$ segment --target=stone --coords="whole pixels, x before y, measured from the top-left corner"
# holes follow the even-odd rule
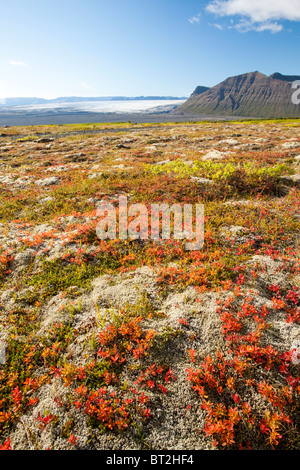
[[[246,232],[250,230],[246,228],[241,226],[231,226],[229,227],[222,227],[221,234],[222,236],[227,237],[229,232],[233,239],[234,238],[239,235],[244,234],[242,233]]]
[[[41,186],[41,187],[54,185],[59,183],[60,181],[58,177],[52,176],[54,177],[50,177],[43,179],[42,179],[35,181],[35,183],[37,186]]]
[[[300,147],[300,142],[290,141],[291,142],[286,142],[281,145],[282,148],[285,149],[292,149]]]
[[[154,164],[156,166],[162,166],[167,164],[170,163],[170,160],[163,160],[165,161],[161,161]]]
[[[234,146],[239,144],[239,141],[235,139],[226,139],[222,140],[216,143],[219,145],[226,146]]]
[[[218,151],[219,150],[212,150],[202,157],[202,160],[206,161],[207,160],[215,160],[213,159],[219,160],[224,159],[227,155],[226,153]]]
[[[94,179],[99,177],[104,173],[100,172],[96,172],[94,173],[93,173],[89,175],[88,174],[88,179]]]
[[[296,173],[298,174],[290,175],[284,175],[280,177],[282,181],[282,182],[289,183],[294,183],[296,185],[300,185],[300,173]]]
[[[40,138],[34,141],[40,143],[44,143],[53,142],[54,140],[54,138],[53,138],[47,137],[49,138]]]
[[[130,149],[131,147],[127,145],[125,145],[121,143],[119,144],[118,144],[113,148],[118,149]]]
[[[209,184],[207,185],[215,184],[214,181],[206,178],[196,177],[197,176],[192,176],[191,179],[191,181],[196,182],[200,184],[206,185]]]
[[[52,197],[48,196],[39,200],[40,203],[47,203],[52,201],[53,199]]]
[[[31,262],[35,255],[35,250],[30,248],[26,249],[26,250],[16,254],[15,258],[15,262],[16,262],[21,265],[27,265]]]

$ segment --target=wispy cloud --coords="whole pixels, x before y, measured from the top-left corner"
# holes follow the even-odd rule
[[[278,22],[286,20],[291,21],[300,21],[300,0],[215,0],[211,0],[206,7],[206,11],[220,17],[229,17],[240,16],[239,22],[230,27],[236,29],[241,32],[256,31],[260,32],[265,31],[269,31],[272,33],[277,33],[283,30],[283,25]]]
[[[81,87],[82,87],[86,89],[91,89],[93,88],[84,82],[82,82],[80,83]]]
[[[253,22],[245,20],[239,20],[241,21],[228,28],[233,29],[231,28],[235,29],[242,33],[245,33],[251,31],[263,32],[264,31],[269,31],[274,34],[279,32],[283,30],[283,26],[277,22],[275,22],[251,23]]]
[[[198,13],[198,14],[192,17],[188,20],[191,24],[199,23],[201,18],[201,13]]]
[[[221,24],[215,23],[211,26],[213,26],[219,30],[223,30],[224,28]]]
[[[9,64],[15,66],[26,66],[28,65],[24,62],[20,61],[9,60]]]

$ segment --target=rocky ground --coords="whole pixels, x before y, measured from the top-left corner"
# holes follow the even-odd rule
[[[300,286],[299,237],[300,153],[299,120],[268,121],[140,124],[99,124],[0,128],[0,288],[0,337],[3,363],[0,367],[0,442],[4,448],[21,449],[240,449],[299,449],[299,377],[300,331],[299,290]],[[202,250],[186,251],[184,240],[98,240],[96,229],[99,218],[97,207],[102,202],[109,202],[117,208],[119,195],[126,195],[129,203],[205,204],[205,238]]]

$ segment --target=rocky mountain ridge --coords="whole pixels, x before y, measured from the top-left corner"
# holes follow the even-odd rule
[[[236,76],[230,77],[213,87],[199,94],[197,90],[203,87],[197,87],[188,100],[177,108],[173,113],[178,114],[203,114],[265,118],[300,117],[300,108],[299,104],[293,104],[292,95],[298,91],[292,87],[292,83],[300,79],[300,76],[291,76],[275,73],[271,76],[267,76],[257,71]]]

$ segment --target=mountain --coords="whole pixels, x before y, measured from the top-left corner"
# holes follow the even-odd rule
[[[203,86],[197,86],[195,90],[194,91],[191,96],[194,96],[199,95],[210,89],[209,87]]]
[[[87,102],[100,101],[123,101],[158,100],[185,100],[186,97],[160,96],[139,96],[135,97],[117,96],[91,97],[82,97],[71,96],[67,97],[60,97],[53,99],[47,99],[34,97],[30,98],[21,97],[11,98],[7,98],[4,100],[0,100],[0,107],[23,106],[44,104],[59,103],[57,104],[64,103]]]
[[[48,100],[42,98],[24,97],[17,97],[15,98],[6,98],[5,100],[1,100],[0,103],[0,108],[2,104],[3,107],[12,106],[23,106],[32,105],[43,104],[48,102]]]
[[[292,76],[288,75],[283,75],[277,72],[273,74],[270,77],[284,81],[292,82],[296,81],[300,79],[300,77],[295,75]]]
[[[300,105],[293,104],[292,100],[292,96],[295,91],[292,87],[292,82],[300,80],[300,76],[293,76],[283,75],[277,72],[270,76],[267,76],[257,71],[248,73],[228,78],[219,84],[199,94],[197,91],[199,87],[197,87],[188,100],[173,111],[172,114],[201,114],[249,117],[275,118],[286,117],[300,117]]]

